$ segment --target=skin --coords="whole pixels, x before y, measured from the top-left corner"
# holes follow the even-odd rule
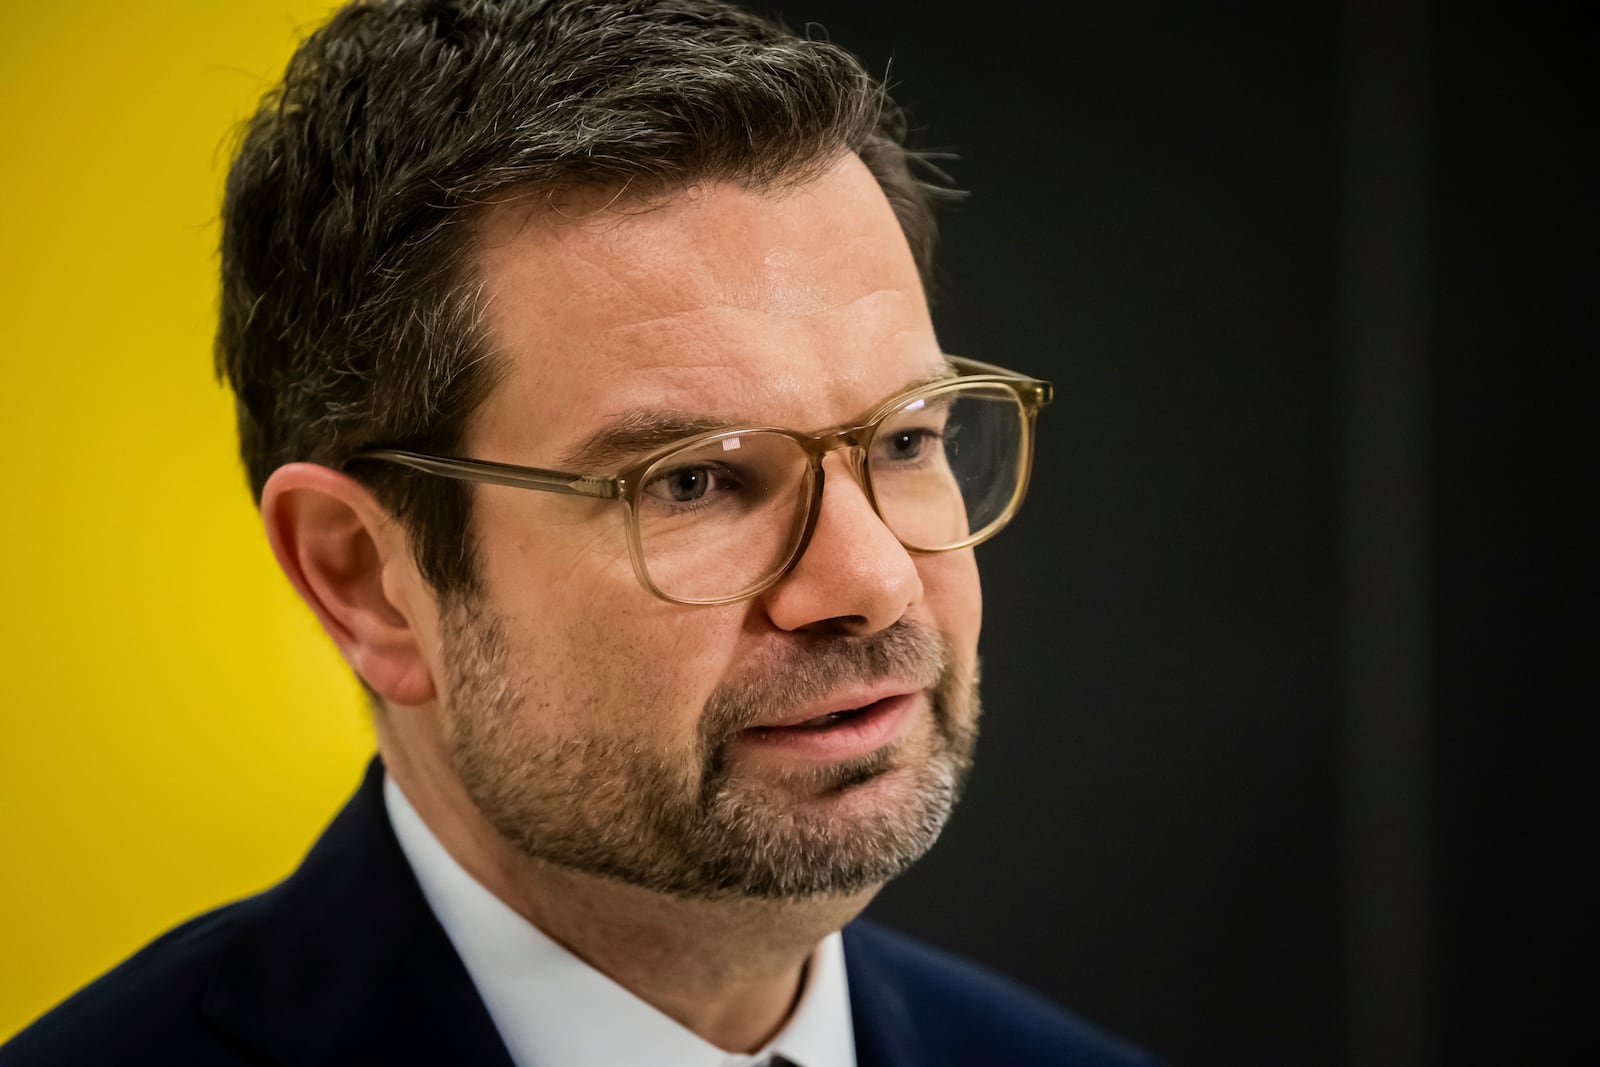
[[[918,274],[891,210],[865,166],[852,154],[797,188],[761,192],[713,182],[648,205],[577,196],[554,208],[542,197],[497,206],[480,222],[478,263],[492,336],[507,359],[504,377],[473,419],[463,455],[553,468],[599,428],[632,411],[672,412],[812,430],[845,423],[942,365]],[[412,566],[402,530],[357,482],[326,468],[294,463],[275,472],[263,495],[263,516],[279,562],[353,667],[382,698],[377,742],[388,769],[444,847],[484,886],[585,960],[721,1049],[756,1050],[788,1017],[816,942],[854,917],[879,887],[779,899],[663,893],[532,857],[494,826],[464,784],[454,755],[483,708],[463,705],[450,612]],[[515,711],[504,727],[531,751],[552,751],[597,739],[646,748],[691,778],[698,729],[713,693],[829,639],[869,637],[904,623],[941,637],[952,673],[966,691],[976,677],[981,594],[971,551],[910,555],[878,520],[840,455],[832,456],[816,535],[794,571],[760,596],[732,605],[688,607],[653,598],[634,577],[617,505],[489,486],[473,493],[482,586],[481,613],[494,619]],[[818,789],[815,761],[774,746],[735,739],[723,749],[730,789],[839,833],[906,806],[938,737],[928,693],[916,693],[883,754],[884,772],[845,791]],[[955,701],[955,727],[971,732],[977,702]]]

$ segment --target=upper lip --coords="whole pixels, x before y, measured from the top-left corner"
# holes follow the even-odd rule
[[[857,710],[880,701],[921,692],[920,688],[898,678],[867,685],[854,686],[839,690],[825,698],[780,715],[752,724],[751,729],[783,728],[796,726],[832,714]]]

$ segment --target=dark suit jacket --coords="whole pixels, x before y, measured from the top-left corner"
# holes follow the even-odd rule
[[[394,837],[381,798],[382,767],[375,759],[361,787],[290,878],[260,895],[220,908],[171,931],[37,1021],[0,1050],[0,1067],[54,1067],[310,1065],[459,1065],[511,1067],[511,1061],[459,957],[432,914]],[[857,921],[843,932],[859,1067],[923,1067],[1042,1064],[1129,1067],[1149,1061],[1010,982],[882,929]]]

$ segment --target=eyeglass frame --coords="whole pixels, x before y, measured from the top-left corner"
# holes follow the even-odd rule
[[[935,554],[976,546],[996,534],[1012,521],[1023,500],[1030,480],[1037,412],[1055,399],[1052,383],[967,357],[945,354],[944,359],[958,373],[895,394],[872,409],[862,421],[812,433],[771,426],[732,427],[695,434],[654,450],[611,474],[581,474],[493,461],[435,455],[396,448],[363,449],[341,463],[341,470],[362,461],[387,462],[455,480],[620,501],[624,507],[630,554],[635,575],[648,592],[667,602],[691,606],[711,606],[735,603],[758,596],[787,576],[802,558],[815,531],[825,488],[824,457],[831,452],[847,448],[850,465],[875,515],[906,550],[920,554]],[[795,442],[809,459],[809,498],[804,519],[788,557],[765,580],[735,594],[713,598],[682,598],[662,592],[648,573],[636,507],[648,471],[663,458],[674,453],[753,433],[777,434]],[[878,503],[868,465],[867,448],[887,417],[914,400],[975,384],[995,384],[1010,388],[1021,407],[1024,427],[1017,457],[1019,475],[1010,499],[994,521],[955,544],[933,549],[909,545],[893,530]]]

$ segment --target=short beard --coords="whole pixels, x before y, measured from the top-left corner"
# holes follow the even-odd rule
[[[610,736],[576,737],[553,744],[531,727],[524,688],[511,672],[502,623],[479,604],[456,603],[445,610],[441,635],[447,674],[452,761],[470,797],[500,834],[530,858],[662,893],[693,898],[797,899],[819,895],[849,895],[877,887],[903,871],[931,847],[951,814],[970,769],[979,712],[976,678],[961,678],[943,641],[927,628],[903,620],[870,636],[815,637],[786,659],[714,692],[703,712],[693,755],[678,757]],[[933,725],[858,758],[756,778],[750,773],[736,777],[727,764],[727,747],[741,732],[858,682],[869,683],[889,677],[927,689]],[[870,783],[876,793],[854,808],[846,795]]]

